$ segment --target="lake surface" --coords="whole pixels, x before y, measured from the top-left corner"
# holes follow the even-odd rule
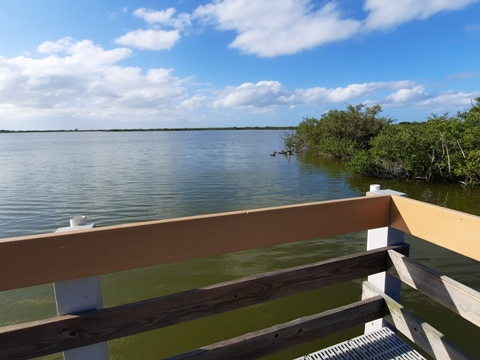
[[[349,175],[341,162],[319,158],[307,152],[294,157],[270,156],[271,152],[283,149],[283,131],[234,131],[100,132],[36,133],[0,134],[0,238],[53,232],[60,227],[68,226],[68,219],[75,215],[86,215],[89,221],[101,226],[186,216],[352,197],[364,195],[372,183],[407,193],[409,197],[480,215],[480,190],[461,186],[382,181]],[[325,239],[227,255],[183,263],[103,276],[102,284],[105,307],[158,296],[265,271],[298,265],[365,249],[366,233],[359,233],[332,239]],[[325,291],[317,291],[197,321],[109,342],[111,359],[157,359],[226,338],[344,304],[358,299],[361,280],[352,284],[336,286]],[[56,315],[52,287],[47,285],[0,293],[0,324],[11,324]],[[407,238],[412,245],[411,257],[432,266],[442,265],[442,271],[480,291],[480,266],[473,261],[450,253],[414,238]],[[461,336],[455,331],[445,332],[479,358],[480,354],[476,340],[480,335],[478,330],[437,307],[427,310],[425,319],[433,324],[450,324],[452,329],[462,326],[471,335]],[[334,337],[276,355],[270,359],[288,359],[327,345]],[[422,312],[432,301],[405,289],[403,296],[406,305]],[[346,336],[356,336],[362,329],[352,329]],[[55,354],[48,359],[62,358]]]

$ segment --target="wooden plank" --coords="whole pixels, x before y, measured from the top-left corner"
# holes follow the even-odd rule
[[[233,252],[359,231],[389,225],[390,196],[380,196],[339,200],[227,213],[100,228],[83,231],[6,239],[0,241],[0,273],[9,275],[0,277],[0,291],[4,290],[73,279],[182,261]]]
[[[362,277],[374,272],[385,271],[388,263],[387,249],[395,249],[399,251],[407,251],[408,247],[395,246],[356,254],[311,264],[249,277],[145,301],[99,310],[77,315],[68,315],[46,320],[0,328],[0,358],[14,358],[21,359],[44,355],[139,333],[235,309],[260,303],[296,293]]]
[[[318,314],[297,319],[293,321],[250,333],[231,339],[168,358],[168,360],[182,360],[186,359],[205,360],[219,359],[240,360],[257,359],[297,345],[317,339],[364,323],[383,315],[384,308],[384,300],[378,296]]]
[[[390,313],[385,319],[395,327],[401,333],[425,351],[429,355],[436,359],[460,359],[471,360],[475,359],[456,345],[443,334],[408,310],[400,304],[385,294],[380,290],[368,282],[363,282],[363,294],[368,297],[369,296],[375,297],[379,295],[383,297]]]
[[[480,293],[446,276],[440,274],[435,271],[412,260],[394,251],[389,251],[389,256],[394,266],[388,271],[398,277],[401,281],[414,288],[476,325],[480,328]]]
[[[474,259],[480,262],[480,217],[434,205],[403,197],[396,196],[392,196],[391,217],[391,222],[390,226],[460,254]]]

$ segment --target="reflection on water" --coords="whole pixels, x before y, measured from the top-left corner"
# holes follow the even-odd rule
[[[409,197],[480,215],[479,189],[465,188],[459,185],[433,184],[382,181],[349,175],[343,162],[316,156],[308,152],[293,157],[269,156],[272,152],[283,148],[282,131],[186,131],[181,132],[0,134],[0,166],[2,170],[0,194],[0,238],[49,232],[66,225],[71,215],[84,214],[99,226],[316,201],[364,195],[372,183],[407,193]],[[112,306],[186,290],[257,273],[299,265],[362,250],[365,246],[366,233],[362,233],[274,247],[103,276],[102,285],[105,306]],[[196,321],[113,341],[109,345],[112,359],[157,359],[226,338],[351,302],[359,299],[361,279],[350,284],[344,284]],[[0,323],[7,324],[45,318],[55,314],[52,285],[48,285],[0,293]],[[480,267],[473,261],[454,255],[414,238],[408,238],[412,246],[411,257],[433,266],[442,265],[442,270],[452,277],[480,290]],[[270,359],[289,359],[340,340],[337,335],[276,355]],[[454,329],[465,324],[435,307],[426,311],[428,318]],[[406,288],[404,298],[409,307],[424,311],[428,301]],[[475,342],[467,337],[459,339],[454,330],[450,335],[480,358]],[[348,332],[346,336],[353,337],[363,330],[359,328]]]

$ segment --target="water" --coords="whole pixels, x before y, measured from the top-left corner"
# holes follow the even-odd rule
[[[0,238],[36,233],[49,232],[62,225],[73,215],[82,213],[101,226],[122,223],[260,207],[339,197],[353,196],[359,193],[343,185],[343,178],[334,178],[314,166],[297,162],[294,158],[274,157],[268,155],[275,150],[282,149],[282,131],[187,131],[183,132],[126,132],[18,134],[2,134],[0,141],[1,190],[0,197]]]
[[[0,134],[0,238],[52,232],[59,227],[68,226],[69,217],[81,214],[100,226],[229,211],[350,197],[363,195],[376,180],[348,175],[343,163],[316,157],[308,152],[296,157],[270,156],[272,152],[283,148],[282,131],[182,131],[173,132],[92,132]],[[171,293],[265,271],[298,265],[364,249],[366,233],[227,255],[183,263],[102,276],[104,306],[112,306]],[[193,322],[109,342],[111,359],[157,359],[213,342],[357,300],[361,281],[357,281],[351,286],[340,285],[330,289],[297,296]],[[9,324],[55,316],[52,287],[47,285],[0,293],[0,324]],[[479,190],[455,185],[434,185],[381,181],[382,187],[405,192],[411,197],[480,215]],[[480,291],[480,267],[475,262],[449,253],[410,237],[413,246],[411,256],[433,266],[441,264],[443,271]],[[434,308],[426,313],[429,321],[468,327],[451,315]],[[270,358],[275,359],[291,358],[328,344],[333,339],[326,339]],[[404,299],[416,309],[424,310],[429,301],[406,289]],[[474,353],[477,333],[461,338],[453,332],[453,337]],[[346,335],[356,335],[360,329],[354,329]]]

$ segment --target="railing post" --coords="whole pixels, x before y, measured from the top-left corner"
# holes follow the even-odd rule
[[[99,275],[91,277],[73,280],[54,283],[54,288],[58,316],[90,310],[94,310],[102,308],[102,296],[100,279]],[[108,360],[108,350],[107,343],[99,343],[70,350],[64,352],[64,360],[81,360],[85,359],[92,360]],[[70,227],[59,228],[54,232],[62,232],[84,230],[93,228],[95,224],[87,224],[84,216],[77,216],[70,219]]]
[[[404,242],[404,233],[396,229],[389,227],[384,227],[368,230],[367,245],[367,250],[369,250],[402,243]],[[395,277],[385,272],[369,275],[367,280],[386,294],[397,301],[400,299],[401,281]],[[391,195],[406,196],[406,194],[392,190],[381,190],[379,185],[370,185],[370,191],[366,194],[367,196],[386,195],[390,194]],[[378,319],[365,324],[365,334],[380,329],[388,324],[382,319]]]

